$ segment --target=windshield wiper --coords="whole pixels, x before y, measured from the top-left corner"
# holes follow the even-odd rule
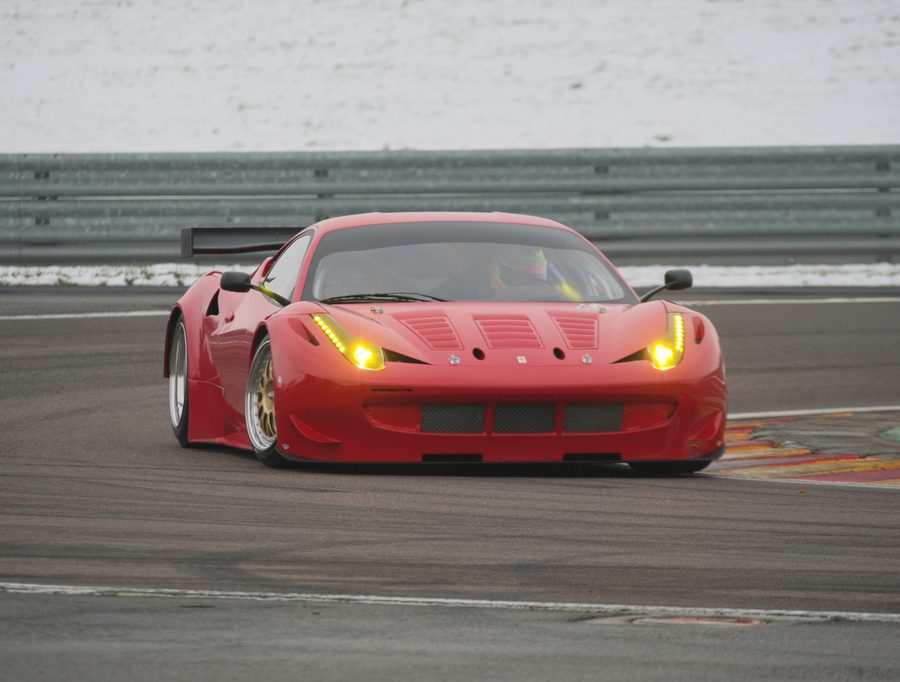
[[[360,302],[403,302],[432,301],[445,302],[449,300],[428,294],[412,292],[382,292],[380,293],[360,293],[341,295],[331,297],[319,300],[321,303],[330,304]]]

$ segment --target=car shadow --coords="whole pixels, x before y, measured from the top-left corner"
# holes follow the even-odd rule
[[[521,478],[633,478],[637,475],[626,466],[619,464],[551,463],[406,463],[396,464],[360,463],[330,463],[290,461],[287,468],[301,472],[346,475],[444,477]]]
[[[525,463],[439,462],[391,463],[340,463],[286,459],[284,467],[273,469],[273,473],[290,471],[319,474],[371,476],[517,478],[598,478],[615,479],[682,478],[686,477],[705,478],[703,474],[670,474],[660,475],[638,474],[623,463],[575,462]],[[253,454],[244,450],[210,443],[194,443],[189,446],[191,450],[228,456],[244,461],[255,461]],[[259,462],[259,467],[265,471],[265,466]]]

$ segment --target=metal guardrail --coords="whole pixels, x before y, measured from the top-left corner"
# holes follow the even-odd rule
[[[559,220],[581,231],[618,262],[790,260],[900,261],[900,146],[871,147],[726,148],[716,149],[634,149],[167,154],[0,154],[0,264],[177,261],[180,228],[190,225],[265,225],[302,227],[325,217],[371,211],[445,210],[502,211],[537,214]]]

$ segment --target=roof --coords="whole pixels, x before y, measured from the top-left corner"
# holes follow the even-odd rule
[[[497,212],[403,212],[387,213],[373,212],[371,213],[359,214],[330,218],[317,223],[318,227],[328,231],[338,229],[371,225],[392,224],[408,222],[486,222],[509,223],[571,229],[558,222],[544,218],[529,215]]]

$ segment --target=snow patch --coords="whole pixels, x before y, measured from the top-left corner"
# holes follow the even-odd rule
[[[686,267],[692,271],[695,287],[710,288],[804,287],[900,287],[900,264],[871,264],[760,266],[665,265],[625,266],[618,269],[631,285],[638,288],[651,287],[662,283],[665,270]],[[188,286],[210,270],[253,270],[245,266],[235,264],[220,266],[169,263],[144,266],[0,266],[0,286],[66,285],[83,286]]]
[[[188,286],[208,272],[215,270],[222,271],[248,269],[239,265],[217,266],[168,263],[170,264],[138,265],[79,266],[0,266],[0,286],[46,286],[50,285],[91,286],[108,286],[112,287],[127,286]]]
[[[633,287],[647,287],[661,284],[665,270],[685,267],[691,270],[695,287],[732,287],[736,288],[777,287],[900,287],[900,263],[878,263],[876,264],[806,265],[800,264],[785,266],[718,266],[710,265],[668,266],[660,265],[619,267],[620,272]]]

